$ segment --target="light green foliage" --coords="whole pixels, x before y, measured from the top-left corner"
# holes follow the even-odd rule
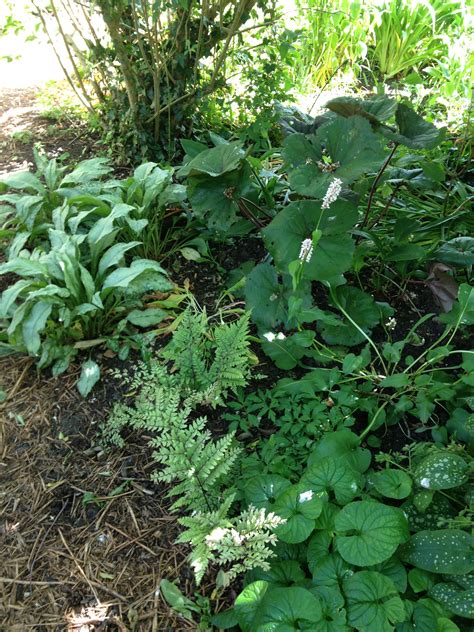
[[[104,428],[104,438],[109,442],[123,446],[122,431],[125,427],[154,434],[149,443],[154,449],[152,457],[159,467],[151,477],[156,481],[170,484],[168,496],[174,499],[172,511],[184,510],[192,515],[181,518],[180,522],[186,529],[178,541],[190,543],[193,549],[190,559],[199,583],[210,563],[217,563],[225,567],[228,582],[238,574],[255,566],[268,568],[267,558],[273,555],[269,547],[276,539],[270,532],[284,520],[271,513],[252,507],[236,515],[233,509],[235,491],[232,480],[241,451],[232,432],[215,440],[206,426],[206,417],[196,417],[194,410],[197,405],[214,405],[235,387],[245,385],[249,376],[248,329],[248,317],[244,316],[233,323],[210,326],[205,313],[197,313],[189,307],[162,356],[174,363],[169,371],[161,361],[153,360],[148,368],[144,363],[130,381],[131,388],[140,389],[133,405],[117,404]]]
[[[248,333],[249,319],[248,314],[232,323],[210,326],[205,311],[198,313],[190,308],[183,313],[181,323],[163,354],[165,358],[173,362],[180,379],[183,389],[203,394],[202,400],[213,406],[217,405],[228,392],[233,392],[246,384],[249,377],[249,362],[250,358]]]
[[[131,244],[135,255],[157,259],[183,245],[173,228],[163,226],[164,215],[169,207],[180,208],[186,197],[185,186],[173,183],[173,169],[162,169],[152,162],[145,163],[136,168],[132,176],[121,180],[109,179],[112,167],[106,158],[95,158],[80,162],[73,170],[53,159],[49,161],[46,156],[35,150],[36,173],[22,172],[12,174],[0,181],[0,191],[6,191],[0,198],[6,205],[2,220],[4,230],[18,233],[9,245],[9,258],[14,257],[26,243],[31,241],[46,248],[49,229],[55,228],[54,215],[60,207],[65,230],[86,232],[98,223],[104,234],[115,230],[114,237],[119,241]],[[126,213],[117,214],[116,208],[127,209]],[[116,217],[113,227],[111,220]]]
[[[169,280],[166,272],[156,261],[136,259],[127,267],[123,255],[134,246],[134,242],[112,245],[118,231],[115,226],[117,218],[125,216],[130,211],[126,205],[116,205],[109,216],[98,220],[88,232],[80,232],[78,221],[73,229],[65,227],[66,207],[53,210],[53,227],[49,232],[48,247],[45,251],[39,247],[31,251],[23,249],[15,257],[0,265],[0,274],[14,273],[21,278],[3,292],[0,302],[0,314],[5,351],[24,352],[37,357],[40,369],[51,365],[56,375],[66,370],[72,358],[83,348],[91,347],[111,339],[134,335],[136,329],[128,319],[128,314],[132,309],[135,316],[142,313],[144,293],[152,291],[170,292],[174,286]],[[92,383],[83,372],[81,379],[81,392],[88,393]],[[167,316],[162,312],[157,322]]]

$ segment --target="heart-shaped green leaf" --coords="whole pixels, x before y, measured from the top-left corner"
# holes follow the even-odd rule
[[[358,630],[365,632],[393,632],[393,624],[403,622],[405,618],[405,611],[404,606],[392,581],[380,573],[369,571],[361,571],[344,580],[344,591],[347,606],[349,623]]]
[[[406,542],[409,536],[408,525],[406,518],[400,509],[372,501],[356,501],[345,506],[336,517],[335,521],[337,550],[347,562],[359,566],[365,566],[377,564],[391,557],[401,543]]]

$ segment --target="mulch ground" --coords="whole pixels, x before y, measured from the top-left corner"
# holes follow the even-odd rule
[[[102,450],[98,443],[90,440],[108,413],[104,398],[107,392],[107,379],[92,400],[84,402],[74,387],[75,375],[59,378],[38,377],[29,359],[5,359],[0,362],[0,385],[9,395],[0,408],[0,628],[6,631],[39,630],[61,630],[86,632],[99,630],[140,631],[197,630],[196,625],[174,615],[157,591],[161,578],[176,580],[184,592],[193,595],[193,577],[185,561],[187,550],[174,544],[178,531],[176,516],[170,514],[165,490],[150,483],[149,459],[142,446],[127,445],[127,452]]]
[[[38,374],[30,358],[0,358],[0,389],[7,393],[7,399],[0,406],[0,630],[7,632],[39,631],[98,632],[185,631],[197,629],[197,625],[173,614],[157,589],[162,578],[177,582],[182,591],[192,597],[195,589],[192,574],[186,562],[187,548],[174,545],[179,529],[176,516],[170,514],[165,489],[150,483],[151,459],[145,445],[128,444],[126,451],[100,449],[98,438],[99,425],[107,416],[114,399],[121,391],[112,378],[105,379],[87,402],[80,397],[74,385],[78,372],[54,378]],[[36,107],[34,90],[0,90],[0,174],[32,167],[34,143],[38,142],[51,157],[67,152],[72,160],[85,158],[95,151],[93,136],[84,137],[84,129],[73,120],[51,121]]]

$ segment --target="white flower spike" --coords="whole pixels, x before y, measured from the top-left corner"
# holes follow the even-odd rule
[[[311,238],[307,238],[303,240],[300,249],[299,260],[303,262],[310,262],[313,252],[313,246]]]
[[[327,191],[323,199],[322,205],[322,209],[329,209],[330,205],[337,200],[341,192],[342,188],[342,180],[338,178],[334,178],[330,183],[328,187]]]

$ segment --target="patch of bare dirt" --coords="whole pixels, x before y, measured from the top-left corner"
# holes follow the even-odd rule
[[[44,112],[37,103],[37,90],[32,88],[24,89],[0,88],[0,178],[7,173],[31,168],[33,164],[33,148],[37,143],[51,157],[57,157],[67,154],[69,162],[86,158],[98,152],[97,139],[86,125],[78,119],[64,113],[58,118],[50,118],[45,116]]]

